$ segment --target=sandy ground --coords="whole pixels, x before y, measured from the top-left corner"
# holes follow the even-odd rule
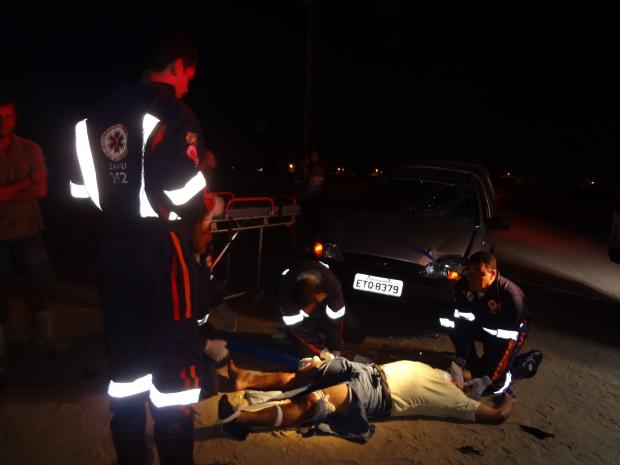
[[[617,339],[619,301],[607,297],[620,298],[620,267],[608,266],[602,245],[579,239],[576,243],[570,232],[548,229],[517,219],[514,229],[503,234],[496,252],[507,263],[520,261],[535,269],[541,262],[559,265],[561,277],[545,286],[531,277],[536,273],[520,272],[524,288],[541,317],[529,336],[525,349],[539,348],[546,356],[535,379],[519,380],[514,388],[519,399],[512,417],[502,426],[486,426],[420,418],[376,422],[375,436],[363,446],[332,437],[301,438],[294,430],[255,433],[242,443],[224,437],[216,423],[216,397],[197,405],[195,454],[196,464],[442,464],[620,464],[617,445],[620,434],[620,355]],[[30,322],[21,297],[15,300],[11,315],[13,346],[6,384],[0,395],[0,463],[9,465],[30,464],[114,464],[114,454],[108,427],[109,416],[105,387],[105,364],[96,290],[91,282],[57,282],[53,303],[60,335],[70,343],[70,348],[57,359],[47,359],[30,342]],[[369,337],[358,352],[380,361],[407,355],[450,352],[450,343],[444,336],[388,337],[379,335]],[[236,305],[240,315],[239,332],[271,334],[278,329],[277,320],[257,316],[247,300]],[[554,436],[542,440],[522,430],[521,425],[537,428]],[[542,245],[525,240],[536,231],[549,235],[549,240]],[[152,425],[148,425],[147,441],[153,446]],[[581,283],[582,287],[568,286],[560,278]],[[597,295],[585,295],[582,289],[595,289]],[[568,255],[586,255],[585,261]]]

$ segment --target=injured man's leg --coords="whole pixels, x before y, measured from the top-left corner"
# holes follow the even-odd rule
[[[263,426],[276,428],[293,426],[309,421],[319,420],[333,414],[338,415],[346,414],[349,398],[348,384],[340,384],[315,391],[299,399],[268,402],[245,408],[239,407],[235,409],[230,403],[227,396],[223,394],[218,406],[218,415],[224,431],[237,439],[242,440],[246,438],[250,430],[250,426]]]
[[[297,372],[263,372],[251,370],[245,370],[237,367],[232,360],[229,361],[228,368],[228,375],[229,379],[234,385],[236,391],[249,389],[264,390],[286,390],[291,389],[297,386],[298,378],[322,363],[319,359],[307,365],[301,370]]]

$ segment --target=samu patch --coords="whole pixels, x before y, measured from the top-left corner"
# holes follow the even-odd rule
[[[127,154],[127,139],[128,131],[124,124],[119,123],[107,128],[102,134],[100,138],[100,145],[105,155],[112,161],[121,161]]]
[[[186,131],[185,138],[186,144],[191,145],[196,145],[198,142],[198,137],[197,133],[188,131],[187,133]]]

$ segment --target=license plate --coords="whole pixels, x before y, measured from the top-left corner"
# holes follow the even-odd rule
[[[403,289],[403,281],[399,280],[374,276],[365,274],[357,273],[354,278],[353,284],[353,288],[357,290],[381,294],[396,297],[400,297]]]

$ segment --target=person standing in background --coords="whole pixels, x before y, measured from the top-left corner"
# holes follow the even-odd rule
[[[6,368],[8,361],[9,336],[8,331],[9,307],[9,284],[12,271],[19,271],[27,283],[29,305],[32,311],[37,333],[36,341],[50,355],[56,355],[61,348],[54,336],[52,315],[49,305],[50,284],[53,277],[53,269],[42,234],[44,225],[38,199],[47,196],[47,172],[42,149],[37,143],[14,133],[17,118],[15,100],[7,95],[0,95],[0,373]]]

